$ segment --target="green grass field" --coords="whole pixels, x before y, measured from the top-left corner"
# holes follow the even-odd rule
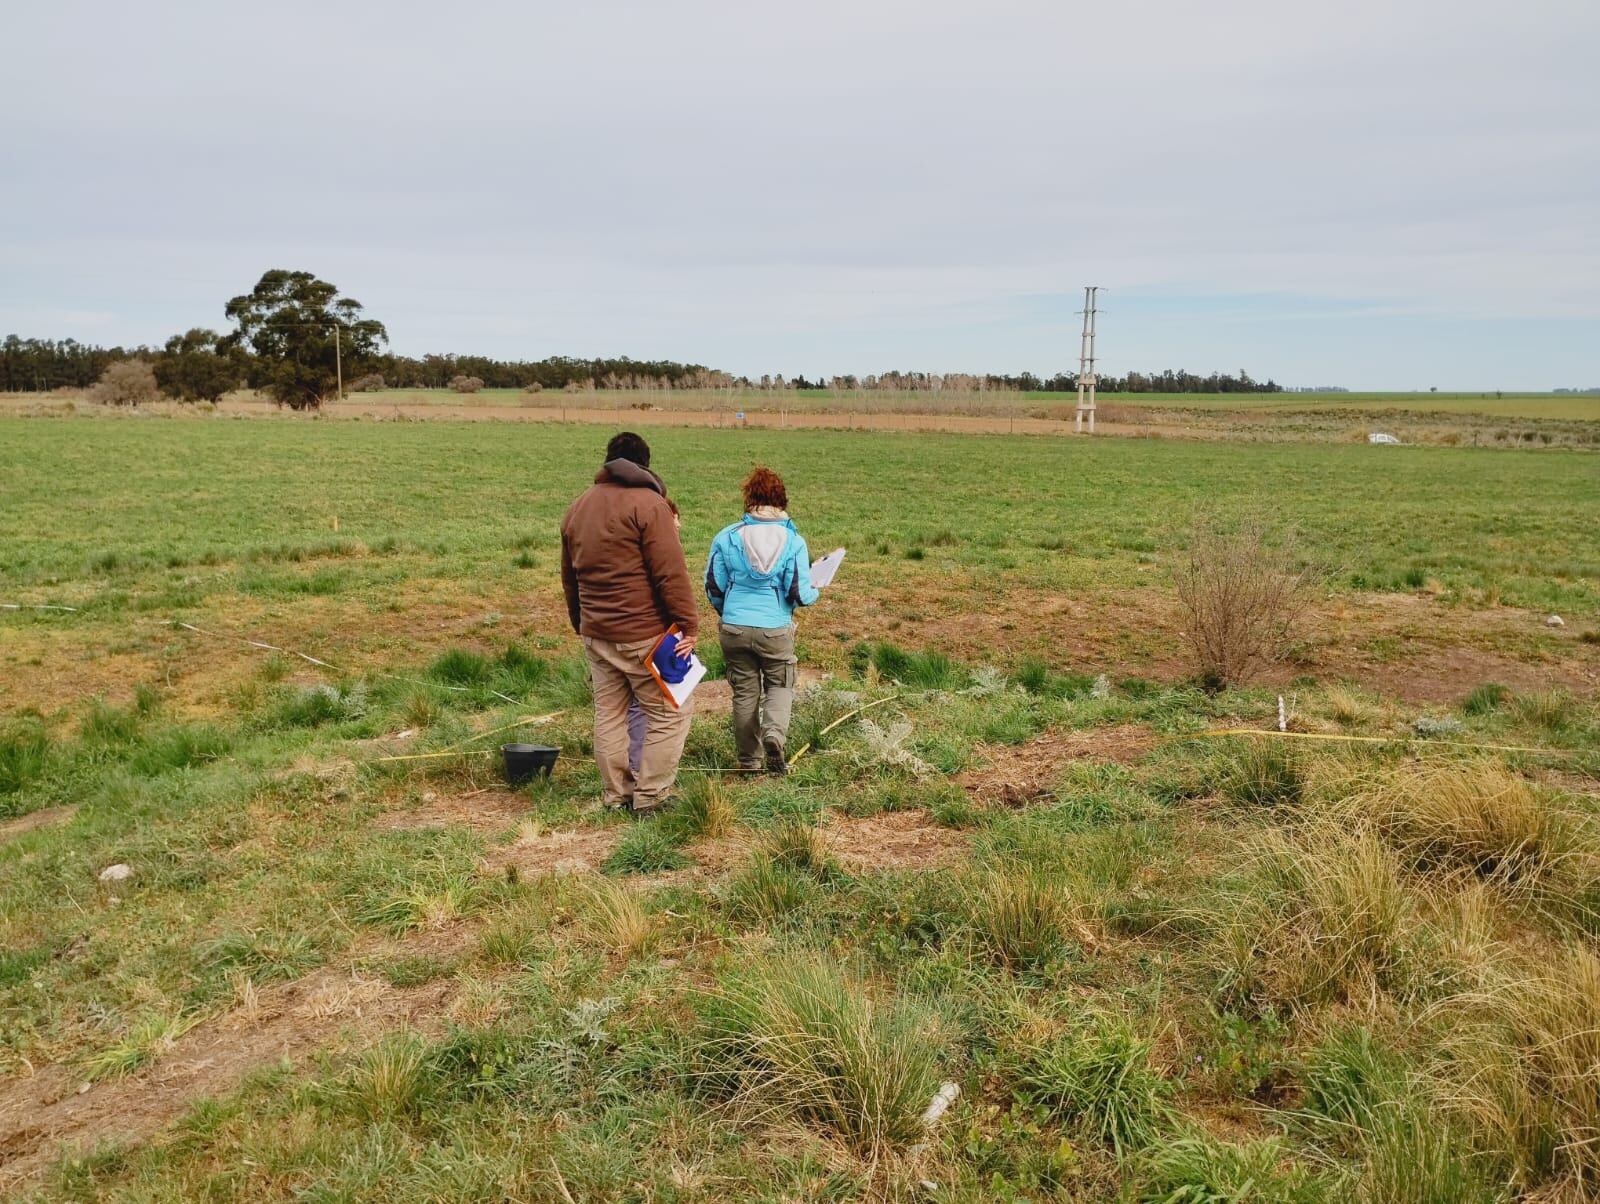
[[[1596,705],[1600,477],[1587,453],[683,429],[650,431],[657,464],[683,508],[690,564],[735,511],[738,479],[756,458],[780,468],[814,549],[850,548],[840,584],[803,626],[803,667],[831,674],[801,696],[790,744],[817,742],[786,779],[733,780],[726,715],[697,717],[677,809],[634,826],[599,811],[584,678],[558,602],[556,522],[599,459],[600,427],[83,417],[0,420],[0,600],[78,608],[0,614],[0,1195],[32,1200],[619,1201],[1574,1201],[1599,1192],[1600,709]],[[1170,622],[1168,569],[1196,508],[1293,524],[1325,579],[1306,649],[1281,686],[1203,693],[1186,682]],[[503,724],[557,712],[534,733],[564,749],[553,780],[506,791],[488,755]],[[1387,740],[1346,744],[1197,738],[1211,727],[1269,725],[1282,687],[1301,731]],[[313,653],[340,669],[173,628],[172,619]],[[1447,701],[1416,701],[1407,680],[1444,666]],[[945,1081],[961,1094],[932,1130],[920,1118]]]

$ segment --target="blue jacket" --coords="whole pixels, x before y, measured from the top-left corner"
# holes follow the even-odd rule
[[[705,573],[706,594],[724,623],[735,626],[778,628],[790,625],[794,608],[813,604],[820,594],[810,581],[810,562],[806,542],[788,517],[766,519],[746,514],[741,521],[722,530],[712,542]]]

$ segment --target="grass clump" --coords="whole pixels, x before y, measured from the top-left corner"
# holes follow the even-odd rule
[[[1266,1138],[1239,1144],[1220,1141],[1205,1133],[1186,1133],[1150,1149],[1143,1158],[1138,1182],[1132,1198],[1144,1204],[1326,1204],[1339,1198],[1304,1168],[1290,1161],[1289,1151],[1280,1139]]]
[[[643,873],[656,873],[682,868],[691,863],[676,843],[676,834],[667,826],[656,823],[640,823],[628,830],[603,865],[603,871],[612,874]]]
[[[1464,714],[1475,717],[1487,716],[1498,712],[1510,697],[1510,693],[1505,686],[1491,682],[1478,685],[1467,694],[1460,705],[1460,709]]]
[[[1036,970],[1047,966],[1065,954],[1082,919],[1063,882],[1049,871],[1029,865],[1014,865],[992,871],[968,887],[967,915],[979,945],[995,962],[1017,970]]]
[[[139,1069],[168,1051],[178,1039],[198,1022],[200,1017],[178,1014],[148,1016],[136,1022],[114,1043],[92,1054],[84,1060],[82,1067],[85,1076],[90,1082],[123,1077]]]
[[[1455,1084],[1452,1101],[1478,1135],[1478,1143],[1521,1191],[1546,1192],[1551,1200],[1590,1199],[1600,1196],[1600,1091],[1595,1088],[1600,1067],[1600,957],[1587,947],[1573,945],[1540,969],[1523,966],[1494,985],[1456,1000],[1445,1018],[1443,1075]]]
[[[312,939],[304,933],[276,933],[252,931],[227,934],[203,946],[202,957],[206,964],[215,970],[241,972],[254,981],[292,980],[320,963],[323,957]]]
[[[1220,785],[1221,796],[1237,805],[1256,808],[1292,806],[1302,801],[1305,791],[1305,782],[1299,761],[1291,751],[1269,740],[1255,740],[1244,744],[1224,765]]]
[[[817,880],[757,849],[744,868],[731,879],[725,892],[725,901],[731,915],[746,922],[765,923],[776,921],[802,909],[817,897]]]
[[[871,650],[871,663],[884,678],[912,688],[935,690],[948,690],[960,688],[968,684],[969,675],[944,653],[934,650],[914,652],[904,650],[889,642],[875,644]]]
[[[648,950],[659,935],[659,918],[646,910],[638,894],[627,887],[616,882],[600,879],[585,887],[583,910],[585,931],[593,942],[614,953],[626,957]]]
[[[667,824],[681,839],[719,839],[728,836],[738,824],[739,813],[723,786],[710,775],[704,775],[697,781],[692,783],[665,818]]]
[[[51,752],[51,742],[41,722],[32,716],[5,722],[0,728],[0,798],[18,793],[45,775]],[[0,804],[0,814],[4,814],[3,804]]]
[[[399,1033],[386,1038],[365,1052],[350,1072],[336,1095],[338,1101],[348,1113],[363,1121],[381,1122],[416,1113],[430,1092],[434,1078],[427,1044],[421,1037],[410,1033]]]
[[[1494,763],[1479,762],[1468,764],[1411,766],[1388,773],[1344,801],[1353,818],[1369,822],[1412,864],[1422,869],[1463,869],[1486,879],[1508,884],[1548,878],[1584,846],[1575,818],[1558,810],[1530,782]]]
[[[1027,1102],[1044,1108],[1052,1118],[1071,1122],[1092,1139],[1111,1148],[1119,1157],[1146,1148],[1154,1141],[1170,1114],[1171,1084],[1154,1069],[1150,1058],[1152,1043],[1138,1035],[1122,1020],[1098,1014],[1070,1031],[1025,1054],[1019,1078],[1019,1092]]]
[[[1320,823],[1294,834],[1272,830],[1257,837],[1249,872],[1232,886],[1238,910],[1231,917],[1218,919],[1215,959],[1222,973],[1221,993],[1300,1006],[1344,999],[1395,983],[1405,962],[1407,927],[1416,907],[1395,857],[1374,833]]]
[[[724,977],[718,987],[697,1000],[701,1029],[697,1047],[700,1085],[768,1117],[777,1112],[829,1128],[855,1152],[874,1158],[915,1141],[923,1131],[920,1118],[939,1085],[944,1039],[936,1015],[924,1006],[905,1000],[879,1002],[864,983],[817,957],[797,956],[764,961]]]
[[[467,686],[487,684],[493,672],[490,660],[482,654],[464,648],[451,648],[440,654],[431,664],[428,669],[429,676],[448,685]]]

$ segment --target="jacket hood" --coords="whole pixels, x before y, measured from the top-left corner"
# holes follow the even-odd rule
[[[640,487],[652,489],[662,496],[666,497],[666,489],[660,477],[648,469],[641,466],[630,460],[619,458],[605,462],[595,477],[595,483],[612,483],[627,487]]]

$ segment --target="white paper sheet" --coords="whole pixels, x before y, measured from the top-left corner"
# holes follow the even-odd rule
[[[810,571],[812,585],[819,589],[824,588],[832,583],[839,567],[846,555],[846,550],[841,546],[812,564]]]
[[[707,667],[697,656],[691,653],[689,667],[683,681],[676,683],[663,683],[675,706],[680,709],[707,673]]]

